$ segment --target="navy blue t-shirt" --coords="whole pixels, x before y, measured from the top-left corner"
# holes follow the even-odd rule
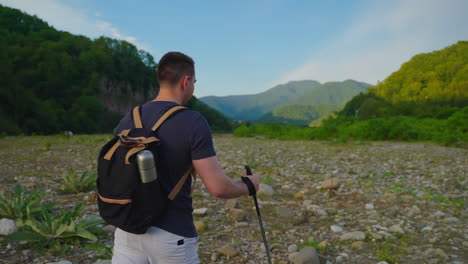
[[[184,110],[174,114],[163,123],[156,132],[156,136],[160,141],[160,147],[156,154],[158,162],[157,169],[158,177],[161,177],[163,187],[168,194],[170,192],[191,165],[193,160],[197,160],[211,157],[216,155],[213,145],[210,128],[207,121],[200,113],[190,110]],[[191,188],[192,180],[190,177],[185,183],[174,200],[169,202],[167,209],[163,216],[154,226],[175,234],[186,237],[196,237],[197,235],[193,221],[192,211],[193,212],[191,193]],[[151,128],[164,113],[171,108],[178,105],[177,103],[168,101],[151,101],[143,105],[141,110],[142,114],[142,122],[144,127]],[[116,130],[116,134],[119,134],[122,130],[127,129],[134,128],[134,123],[130,112],[121,120]]]

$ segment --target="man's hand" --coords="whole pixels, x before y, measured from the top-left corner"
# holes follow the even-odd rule
[[[243,174],[243,177],[245,177],[249,178],[251,182],[252,182],[255,187],[256,192],[258,192],[259,188],[259,183],[260,185],[259,178],[257,175],[253,174],[254,175],[247,175],[245,171]]]

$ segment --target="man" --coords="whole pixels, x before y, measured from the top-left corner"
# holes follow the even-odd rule
[[[196,111],[185,110],[175,114],[163,123],[156,133],[161,142],[157,173],[162,180],[164,189],[168,194],[192,164],[210,194],[220,198],[235,198],[249,193],[246,185],[240,181],[234,181],[224,173],[216,157],[210,130],[206,119]],[[198,238],[193,221],[191,191],[191,178],[185,183],[175,199],[170,201],[162,218],[155,223],[142,235],[132,234],[119,229],[115,231],[114,253],[112,260],[113,264],[142,263],[161,264],[172,263],[183,264],[199,263],[197,251],[195,245]],[[193,60],[185,54],[178,52],[169,52],[162,57],[158,65],[158,78],[160,86],[159,94],[154,100],[143,105],[141,118],[144,127],[152,127],[162,114],[173,106],[187,104],[193,93],[196,80]],[[133,121],[129,112],[120,122],[116,134],[125,129],[133,128]],[[259,185],[258,175],[248,176],[258,191]]]

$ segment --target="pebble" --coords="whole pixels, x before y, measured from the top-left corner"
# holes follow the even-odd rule
[[[292,258],[292,262],[295,264],[320,264],[320,261],[318,253],[315,248],[311,247],[306,247],[297,252],[297,254]]]
[[[314,214],[318,216],[328,216],[328,213],[324,210],[320,208],[318,209],[313,210]]]
[[[293,253],[298,251],[298,246],[295,244],[293,244],[289,246],[287,250],[288,250],[289,253]]]
[[[293,210],[287,207],[277,207],[276,209],[276,213],[279,217],[286,218],[290,218],[295,216],[297,214]]]
[[[212,253],[210,257],[210,259],[212,262],[216,262],[218,259],[218,254],[216,253]]]
[[[428,232],[426,231],[431,231],[434,229],[430,226],[425,226],[427,227],[422,228],[422,231]]]
[[[397,224],[395,225],[391,225],[393,226],[389,227],[389,231],[395,233],[404,234],[405,232],[401,227],[401,226]]]
[[[207,227],[205,223],[201,221],[194,221],[194,223],[197,233],[201,233],[205,231]]]
[[[194,209],[193,211],[193,215],[199,216],[203,216],[202,217],[207,215],[207,213],[208,209],[206,208],[200,208],[198,209]]]
[[[341,185],[338,179],[329,179],[322,181],[320,185],[321,185],[321,189],[334,190],[338,189],[340,186]]]
[[[112,261],[110,260],[100,260],[94,263],[95,264],[112,264]]]
[[[241,209],[237,209],[233,208],[234,209],[230,209],[229,213],[229,217],[235,221],[239,222],[243,222],[246,218],[247,217],[247,213],[246,211]]]
[[[331,231],[336,232],[342,232],[343,230],[343,228],[337,225],[333,225],[330,227]]]
[[[441,217],[445,216],[445,213],[444,213],[440,211],[436,211],[433,216],[437,218],[441,218]]]
[[[238,199],[230,199],[228,200],[227,200],[225,204],[225,208],[229,209],[238,208],[239,208],[239,203]]]
[[[441,249],[437,248],[430,248],[425,251],[424,251],[423,255],[427,257],[433,257],[437,256],[443,258],[443,259],[448,260],[449,258],[447,254]]]
[[[116,227],[112,225],[107,225],[103,227],[103,231],[107,233],[114,233],[116,229]]]
[[[304,198],[304,192],[298,192],[294,194],[293,197],[296,201],[297,200]]]
[[[238,255],[238,253],[237,249],[230,245],[225,245],[223,246],[216,251],[221,254],[229,257],[233,257],[237,255]]]
[[[364,243],[363,241],[356,241],[352,243],[351,246],[351,247],[356,249],[361,250],[363,249]]]

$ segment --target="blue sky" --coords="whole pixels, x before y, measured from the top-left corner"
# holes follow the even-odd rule
[[[0,0],[0,4],[20,9],[27,13],[36,15],[58,29],[95,38],[102,35],[126,40],[151,53],[157,61],[167,51],[181,51],[191,56],[196,62],[197,84],[194,96],[252,94],[262,92],[276,85],[295,80],[341,81],[349,78],[373,84],[384,79],[416,54],[441,49],[462,40],[468,40],[468,0],[342,0],[338,1],[262,0],[239,1],[218,0],[168,1],[150,0],[144,1],[102,0]]]

